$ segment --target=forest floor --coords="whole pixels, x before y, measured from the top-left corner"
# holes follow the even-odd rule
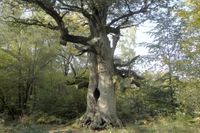
[[[125,127],[121,129],[114,128],[106,130],[98,131],[93,131],[88,129],[80,128],[76,128],[72,126],[62,127],[53,127],[50,131],[49,129],[49,133],[200,133],[200,122],[199,124],[195,123],[179,122],[181,121],[167,122],[164,119],[164,121],[160,120],[162,121],[149,123],[137,124],[129,124]]]
[[[141,121],[140,123],[136,124],[129,123],[127,126],[121,129],[114,128],[106,130],[98,131],[94,131],[76,126],[75,124],[71,125],[56,125],[52,124],[46,125],[38,125],[32,124],[28,126],[23,126],[17,123],[13,124],[7,125],[0,124],[0,133],[200,133],[200,121],[196,122],[192,122],[176,120],[177,121],[170,121],[165,119],[162,119],[151,122]]]

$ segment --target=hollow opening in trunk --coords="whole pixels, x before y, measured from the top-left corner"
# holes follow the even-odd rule
[[[99,92],[98,88],[95,88],[95,90],[93,94],[94,97],[96,102],[97,102],[100,96],[100,90]]]

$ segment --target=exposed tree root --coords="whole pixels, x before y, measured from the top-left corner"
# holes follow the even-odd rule
[[[83,117],[81,121],[79,122],[81,122],[81,126],[89,128],[93,130],[101,130],[113,127],[117,127],[121,128],[122,127],[122,123],[121,122],[117,117],[118,116],[109,116],[102,113],[96,113],[95,115],[91,113],[86,113]]]

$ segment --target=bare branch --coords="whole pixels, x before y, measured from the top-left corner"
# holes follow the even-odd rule
[[[124,29],[135,26],[135,27],[139,25],[148,20],[148,18],[145,19],[140,22],[136,24],[123,25],[120,25],[120,29]]]
[[[83,1],[81,0],[81,7],[67,4],[62,1],[64,0],[57,0],[64,6],[59,9],[64,9],[70,11],[81,13],[87,18],[91,17],[90,16],[90,14],[84,9],[83,5]]]
[[[134,11],[131,11],[129,6],[128,5],[129,12],[128,13],[121,16],[112,20],[108,25],[109,26],[110,26],[116,23],[121,20],[126,18],[127,19],[132,16],[137,15],[135,14],[146,13],[147,11],[147,10],[152,3],[152,2],[148,4],[145,2],[144,1],[144,6],[142,6],[139,10],[132,12]],[[128,4],[127,1],[126,4]]]
[[[59,27],[51,24],[49,22],[48,24],[42,23],[42,22],[35,19],[24,19],[16,18],[12,16],[7,16],[9,17],[4,17],[4,20],[2,21],[9,22],[15,22],[20,23],[26,25],[30,25],[28,26],[34,25],[43,27],[48,28],[52,30],[59,30]],[[14,20],[6,20],[10,18]]]
[[[125,0],[125,3],[128,8],[129,12],[131,12],[131,9],[129,5],[127,0]]]
[[[86,37],[75,35],[65,34],[67,35],[62,35],[61,38],[61,42],[62,40],[61,44],[66,45],[67,42],[69,42],[81,44],[87,46],[91,45],[90,44],[89,41],[92,39],[90,37]]]
[[[112,20],[108,25],[109,26],[110,26],[122,19],[132,16],[136,14],[147,12],[144,10],[137,10],[139,11],[131,12],[129,13],[121,16]]]

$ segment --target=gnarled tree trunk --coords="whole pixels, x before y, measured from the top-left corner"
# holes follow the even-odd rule
[[[102,36],[96,45],[98,49],[97,53],[90,53],[89,56],[89,73],[90,71],[89,84],[87,98],[87,111],[83,119],[83,125],[89,126],[90,128],[95,129],[101,129],[112,126],[119,127],[121,126],[121,123],[117,116],[116,109],[115,89],[114,86],[112,78],[114,72],[113,63],[113,57],[110,46],[109,41],[107,36]]]

